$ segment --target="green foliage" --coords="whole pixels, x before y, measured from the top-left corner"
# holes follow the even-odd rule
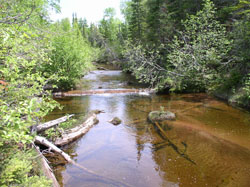
[[[0,28],[0,48],[1,60],[0,79],[4,80],[7,84],[5,88],[0,89],[0,108],[1,112],[0,121],[0,145],[5,141],[25,142],[29,141],[33,138],[27,134],[30,126],[38,123],[40,119],[56,106],[55,102],[49,97],[45,95],[39,98],[37,97],[43,93],[43,87],[46,83],[46,81],[51,77],[45,78],[39,70],[39,67],[44,63],[49,63],[49,58],[47,52],[50,48],[47,42],[46,36],[42,31],[37,32],[33,27],[38,26],[35,17],[29,23],[21,25],[11,24],[2,24]]]
[[[166,68],[173,73],[166,75],[165,80],[172,80],[173,84],[171,85],[174,90],[203,91],[211,87],[217,80],[221,72],[229,63],[226,57],[230,49],[231,41],[227,39],[226,30],[216,19],[215,9],[213,3],[208,0],[204,4],[204,8],[195,15],[190,15],[187,20],[183,21],[184,31],[179,32],[179,36],[176,36],[172,44],[170,45],[172,49],[168,56],[168,62]]]
[[[50,96],[50,92],[45,92],[43,88],[52,77],[45,77],[40,70],[41,66],[51,61],[47,53],[51,51],[50,43],[48,41],[48,35],[45,29],[48,25],[47,18],[47,10],[51,4],[56,3],[55,1],[37,0],[17,1],[12,0],[8,1],[1,1],[0,28],[0,81],[6,83],[0,89],[0,109],[1,113],[0,118],[0,160],[1,164],[0,168],[1,178],[0,180],[1,186],[33,186],[32,181],[47,187],[49,184],[45,178],[31,177],[32,173],[32,162],[28,160],[30,154],[26,155],[17,152],[16,144],[21,149],[27,149],[27,145],[32,142],[33,138],[30,132],[30,127],[40,123],[41,118],[58,105]]]
[[[89,115],[81,115],[76,118],[72,118],[68,120],[65,122],[61,123],[57,126],[53,128],[51,128],[47,130],[43,133],[43,136],[47,137],[49,140],[54,141],[57,139],[55,138],[61,137],[63,133],[67,132],[68,130],[70,133],[70,129],[77,127],[80,125],[82,125],[87,119]],[[92,112],[94,112],[93,110]]]
[[[66,130],[74,127],[77,125],[81,124],[81,122],[80,121],[75,119],[72,119],[70,120],[59,124],[59,128],[64,129],[62,130]]]
[[[67,121],[59,124],[57,127],[53,128],[51,128],[47,130],[44,132],[44,136],[45,136],[49,139],[53,141],[57,139],[55,138],[61,137],[62,134],[67,130],[73,128],[78,125],[81,124],[81,121],[75,119],[71,119]]]
[[[160,55],[159,51],[153,50],[149,50],[141,45],[134,45],[130,43],[132,42],[127,42],[126,45],[124,52],[123,50],[123,55],[127,62],[127,63],[123,65],[123,69],[130,72],[141,82],[147,83],[153,87],[159,84],[159,83],[166,72],[167,71],[159,62],[163,62],[163,57],[164,56]],[[160,47],[164,48],[164,45]]]
[[[106,8],[104,12],[104,18],[100,21],[99,30],[102,35],[110,42],[112,42],[116,40],[116,36],[118,31],[118,27],[116,25],[116,21],[118,21],[114,19],[115,13],[115,9],[113,8]]]
[[[249,72],[248,76],[245,81],[243,89],[246,93],[245,94],[245,99],[248,103],[249,106],[250,104],[250,74]]]
[[[249,85],[245,85],[242,89],[238,90],[239,92],[240,93],[235,93],[229,100],[230,103],[234,103],[241,107],[243,107],[247,109],[249,109],[250,107],[250,101],[249,94],[250,96],[249,89]]]
[[[95,38],[100,41],[98,42],[101,48],[101,52],[98,61],[105,62],[109,62],[116,61],[119,57],[121,53],[122,43],[124,41],[122,33],[122,29],[124,29],[124,25],[120,20],[115,18],[115,9],[111,8],[107,8],[104,12],[104,16],[102,20],[100,21],[98,26],[99,38]]]
[[[250,24],[249,17],[250,2],[242,0],[238,1],[230,0],[226,1],[214,0],[209,1],[195,0],[173,0],[169,1],[159,0],[128,0],[123,2],[122,7],[122,12],[125,17],[126,33],[126,42],[123,42],[122,55],[124,63],[122,66],[124,70],[130,72],[139,80],[150,84],[159,90],[181,92],[194,92],[224,90],[225,94],[234,93],[236,102],[249,104],[249,95],[247,83],[250,69],[249,59],[250,37]]]
[[[169,6],[167,1],[161,0],[148,0],[147,3],[148,10],[147,17],[147,42],[153,45],[156,47],[161,44],[166,44],[173,37],[173,33],[176,28],[175,29],[175,24],[173,18],[170,16],[174,15],[168,10]]]
[[[236,5],[229,8],[233,16],[235,21],[232,25],[232,30],[230,34],[234,40],[232,44],[232,49],[230,55],[232,63],[228,68],[226,73],[224,75],[222,80],[217,87],[219,91],[220,90],[225,90],[230,95],[229,98],[230,102],[237,103],[241,106],[250,108],[250,101],[249,94],[250,96],[249,87],[249,79],[250,65],[249,61],[250,61],[249,55],[250,41],[250,16],[249,11],[250,7],[250,3],[246,1],[239,1]]]
[[[130,18],[128,21],[128,26],[130,37],[133,40],[138,42],[143,41],[145,28],[145,9],[143,5],[143,1],[141,0],[132,0],[130,5],[131,7],[131,16],[128,18]]]
[[[85,19],[80,18],[78,23],[80,31],[83,37],[84,38],[88,38],[89,33],[88,32],[88,27],[87,20]]]
[[[46,177],[42,175],[41,168],[41,166],[37,159],[34,158],[38,157],[36,153],[32,151],[26,152],[18,151],[18,152],[14,154],[9,158],[8,159],[1,172],[0,179],[0,185],[3,186],[22,186],[27,187],[31,186],[44,187],[52,186],[52,183]]]
[[[249,54],[250,40],[250,13],[249,15],[245,15],[242,19],[235,22],[234,24],[234,28],[232,34],[234,39],[233,48],[234,55],[237,57],[236,61],[247,62],[249,62],[250,59]]]
[[[50,76],[56,74],[58,79],[51,82],[55,84],[61,89],[69,89],[73,87],[76,83],[76,81],[89,71],[91,67],[92,55],[92,49],[86,40],[82,36],[77,24],[75,24],[72,28],[68,19],[65,19],[53,25],[53,30],[55,34],[52,38],[52,50],[50,54],[51,61],[45,65],[43,70],[46,76]]]
[[[203,9],[195,15],[189,15],[187,20],[182,22],[184,30],[178,32],[178,36],[175,36],[172,42],[165,45],[162,44],[155,49],[150,48],[143,45],[134,45],[128,44],[124,52],[124,56],[128,60],[127,70],[131,71],[136,77],[142,81],[149,83],[153,86],[155,85],[159,90],[166,89],[170,89],[173,91],[194,91],[198,92],[210,89],[217,83],[224,68],[228,67],[230,63],[227,58],[228,53],[231,47],[231,41],[227,39],[225,27],[216,20],[216,13],[213,3],[209,1],[205,1]]]

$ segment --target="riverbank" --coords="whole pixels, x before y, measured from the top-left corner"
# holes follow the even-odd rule
[[[213,92],[213,95],[217,98],[222,100],[226,102],[232,106],[236,107],[240,107],[248,111],[250,111],[250,100],[246,97],[250,97],[250,96],[247,96],[245,89],[239,88],[235,91],[224,89],[217,90]]]

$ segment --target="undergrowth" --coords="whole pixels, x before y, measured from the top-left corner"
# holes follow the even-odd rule
[[[32,149],[27,150],[26,148],[14,147],[7,144],[7,145],[1,148],[1,162],[3,158],[4,160],[0,167],[0,186],[4,187],[11,186],[34,187],[47,187],[52,186],[52,182],[45,177],[41,169],[41,165],[39,157],[36,151]]]

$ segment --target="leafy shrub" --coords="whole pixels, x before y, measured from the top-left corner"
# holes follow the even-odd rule
[[[168,62],[165,68],[174,73],[165,76],[167,80],[171,80],[174,84],[172,85],[174,90],[186,90],[203,91],[210,88],[220,77],[220,74],[228,65],[230,61],[227,60],[227,55],[230,49],[231,41],[227,39],[225,27],[216,20],[215,13],[215,9],[213,3],[209,0],[204,1],[204,6],[202,10],[193,15],[188,16],[187,20],[183,21],[184,31],[180,32],[178,36],[176,36],[171,46],[172,50],[168,56]]]
[[[13,155],[8,160],[4,168],[1,172],[0,179],[0,185],[3,186],[21,186],[28,187],[32,186],[41,187],[45,187],[52,186],[52,183],[46,177],[42,175],[41,171],[41,167],[39,163],[36,158],[37,154],[34,151],[24,152],[19,151]],[[37,170],[36,171],[32,168],[36,168]]]
[[[80,79],[83,75],[87,73],[91,67],[92,55],[92,49],[89,44],[82,36],[79,30],[77,25],[71,27],[68,19],[65,19],[53,25],[53,29],[56,34],[52,38],[52,51],[50,55],[51,61],[44,66],[44,73],[48,76],[55,74],[57,75],[57,80],[53,80],[52,82],[57,85],[61,89],[69,89],[73,87],[78,79]]]
[[[125,49],[123,52],[123,55],[127,62],[127,63],[123,64],[123,67],[124,71],[128,71],[132,73],[136,78],[142,82],[150,84],[153,87],[159,84],[167,70],[161,65],[164,57],[160,55],[158,50],[153,50],[148,49],[141,45],[133,45],[131,42],[127,41]],[[164,47],[165,46],[160,46],[159,49]]]

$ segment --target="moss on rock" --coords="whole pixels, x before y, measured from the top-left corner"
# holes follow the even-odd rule
[[[153,122],[158,122],[166,120],[175,120],[176,116],[175,114],[169,111],[153,111],[149,113],[148,118],[150,122],[155,123]]]

